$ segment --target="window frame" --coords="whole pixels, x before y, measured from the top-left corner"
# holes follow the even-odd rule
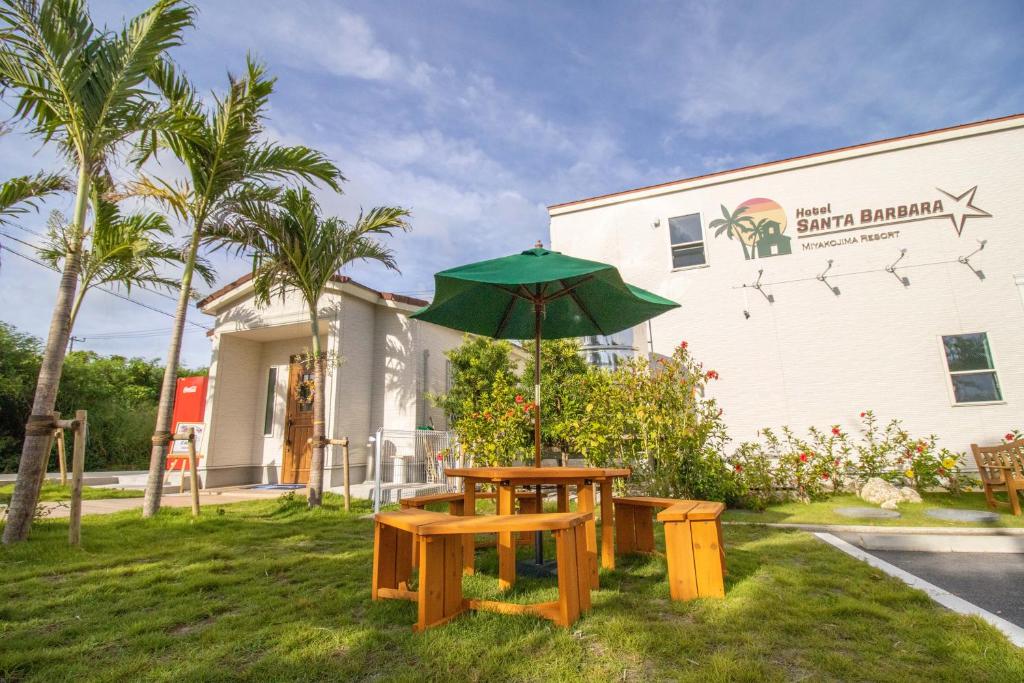
[[[280,367],[272,364],[267,371],[266,394],[264,397],[264,410],[263,437],[273,437],[276,424],[276,400],[277,394],[276,390],[280,379]],[[271,381],[271,375],[273,375],[273,381]]]
[[[677,272],[709,267],[710,263],[706,227],[702,210],[679,213],[664,218],[669,244],[668,259],[670,272]],[[701,239],[697,241],[673,244],[670,223],[671,218],[680,218],[693,215],[698,216],[700,227]],[[676,248],[691,247],[698,244],[702,246],[704,257],[704,262],[700,264],[676,267],[674,263],[674,251]]]
[[[992,346],[988,331],[973,330],[946,334],[937,334],[937,341],[942,361],[942,367],[945,373],[945,380],[951,407],[965,407],[999,405],[1007,403],[1003,385],[999,381],[999,364]],[[944,337],[968,336],[970,335],[984,335],[986,343],[988,354],[991,359],[991,368],[979,370],[962,370],[954,371],[950,369],[949,362],[944,343]],[[995,375],[996,383],[1001,398],[983,401],[957,402],[955,386],[953,380],[953,375],[960,375],[981,374],[982,373],[991,373]]]

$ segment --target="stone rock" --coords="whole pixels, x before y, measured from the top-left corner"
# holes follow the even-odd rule
[[[901,487],[899,490],[901,502],[914,503],[922,503],[923,501],[919,493],[914,489],[910,487]]]
[[[890,500],[901,501],[900,493],[898,488],[879,478],[875,477],[869,479],[860,490],[859,496],[866,501],[878,505]]]
[[[898,505],[897,501],[889,499],[882,503],[880,507],[885,510],[898,510]]]

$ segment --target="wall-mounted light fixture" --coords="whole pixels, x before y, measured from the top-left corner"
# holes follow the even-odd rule
[[[743,287],[749,287],[755,289],[764,296],[769,303],[774,303],[774,295],[765,292],[761,283],[761,279],[763,274],[763,269],[759,270],[757,279],[751,284],[744,284]],[[746,317],[750,317],[748,313]]]
[[[900,275],[895,272],[896,265],[905,257],[907,250],[905,247],[900,250],[900,255],[898,259],[890,265],[886,266],[885,271],[894,275],[901,284],[905,287],[909,287],[910,283],[909,278]]]
[[[661,226],[661,219],[659,218],[655,218],[652,222],[651,226],[655,229]]]
[[[827,267],[822,273],[817,276],[817,280],[823,282],[830,290],[836,296],[840,295],[840,291],[837,286],[833,286],[826,280],[826,275],[832,267],[833,263],[832,259],[827,260]]]
[[[958,258],[958,262],[959,262],[967,266],[980,280],[984,280],[985,276],[984,272],[976,268],[970,263],[970,259],[984,249],[987,243],[987,240],[979,240],[979,245],[977,249],[969,254]]]

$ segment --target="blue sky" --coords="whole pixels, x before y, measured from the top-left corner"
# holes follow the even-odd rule
[[[342,196],[320,193],[325,210],[350,219],[362,208],[384,203],[408,206],[413,212],[413,231],[395,239],[402,276],[366,264],[350,268],[349,275],[381,289],[429,297],[435,270],[528,247],[537,239],[548,240],[546,205],[658,182],[897,135],[1023,112],[1024,3],[1018,2],[648,2],[371,2],[202,0],[197,26],[173,55],[203,91],[224,90],[227,71],[239,72],[250,50],[280,78],[268,121],[268,135],[325,150],[349,178]],[[144,357],[163,357],[169,318],[95,291],[86,301],[75,334],[87,339],[77,347]],[[0,275],[0,319],[45,337],[58,277],[6,253]],[[0,178],[58,165],[53,154],[17,131],[0,138]],[[209,363],[209,343],[198,326],[189,325],[182,361],[193,366]],[[96,21],[114,23],[146,6],[146,2],[93,1]],[[248,261],[215,257],[221,284],[247,272]],[[46,212],[19,219],[19,226],[38,231],[45,226]],[[173,303],[154,294],[134,293],[140,300],[169,312]],[[65,196],[46,207],[68,211],[72,199]],[[36,238],[16,226],[3,231],[28,241]],[[189,319],[201,326],[209,319],[193,310]]]

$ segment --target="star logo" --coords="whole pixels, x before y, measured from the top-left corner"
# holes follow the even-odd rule
[[[941,189],[942,188],[935,188],[940,192],[952,200],[952,204],[947,212],[943,214],[938,214],[941,216],[949,216],[959,237],[961,235],[966,219],[973,217],[991,217],[991,214],[973,205],[974,198],[978,187],[976,185],[958,196]]]

